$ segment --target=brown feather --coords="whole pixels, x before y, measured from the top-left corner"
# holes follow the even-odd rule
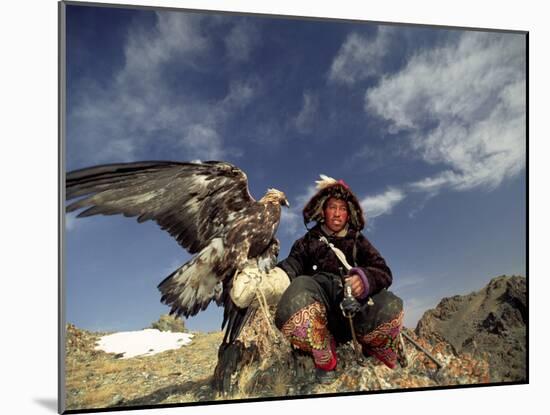
[[[234,275],[242,269],[250,259],[256,259],[263,269],[267,270],[275,265],[280,245],[275,237],[280,218],[282,204],[289,205],[283,192],[270,188],[257,203],[250,195],[246,175],[240,169],[226,162],[185,163],[165,161],[148,161],[98,166],[69,172],[66,179],[66,200],[80,198],[65,207],[68,212],[84,209],[78,216],[107,215],[120,214],[135,218],[140,223],[151,219],[176,239],[181,246],[195,256],[163,280],[158,286],[161,293],[161,301],[171,307],[171,314],[189,316],[194,315],[208,306],[212,300],[224,305],[224,320],[230,340],[236,337],[245,319],[246,312],[232,304],[227,290]]]

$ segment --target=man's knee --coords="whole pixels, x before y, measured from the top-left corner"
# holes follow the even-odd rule
[[[292,280],[290,284],[281,297],[277,305],[275,315],[275,323],[278,328],[281,329],[282,325],[289,319],[292,314],[316,301],[316,292],[318,289],[317,283],[309,276],[298,276]]]
[[[384,309],[385,314],[399,314],[403,309],[403,300],[392,292],[387,290],[382,290],[371,298],[376,306],[377,304],[378,307]]]
[[[297,293],[301,292],[305,290],[309,290],[317,284],[311,276],[302,275],[294,278],[285,292],[285,294],[290,293]]]
[[[368,333],[380,325],[384,324],[393,320],[403,312],[403,300],[391,292],[386,290],[383,290],[371,297],[373,301],[370,305],[366,303],[361,307],[361,311],[357,313],[354,319],[354,323],[358,333],[364,334]]]

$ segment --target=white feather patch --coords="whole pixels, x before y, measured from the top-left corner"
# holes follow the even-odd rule
[[[328,176],[321,174],[320,176],[320,180],[316,180],[316,189],[319,190],[323,189],[336,183],[337,183],[337,180]]]
[[[222,257],[224,250],[223,243],[221,238],[214,238],[208,246],[203,249],[199,254],[179,269],[173,277],[173,282],[176,286],[176,289],[179,302],[184,308],[191,309],[196,303],[206,305],[219,294],[218,279],[212,270],[213,263]]]

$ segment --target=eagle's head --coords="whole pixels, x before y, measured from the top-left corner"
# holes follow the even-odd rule
[[[268,203],[278,204],[289,207],[290,206],[285,194],[282,192],[276,189],[270,189],[272,188],[268,189],[266,193],[260,200],[260,202],[265,204]]]

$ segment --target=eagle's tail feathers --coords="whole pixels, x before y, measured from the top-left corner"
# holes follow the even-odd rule
[[[227,326],[224,336],[223,343],[232,343],[236,340],[240,333],[242,328],[245,324],[249,318],[253,308],[250,307],[246,308],[240,308],[232,303],[228,307],[232,308],[228,312],[226,316],[224,316],[224,324],[222,324],[222,329],[226,322]]]
[[[192,259],[167,277],[157,286],[161,293],[161,302],[167,305],[171,306],[170,314],[181,315],[187,317],[195,315],[201,310],[205,310],[211,301],[219,295],[219,286],[220,282],[213,271],[213,264],[223,256],[223,245],[221,239],[216,238],[206,247]]]

